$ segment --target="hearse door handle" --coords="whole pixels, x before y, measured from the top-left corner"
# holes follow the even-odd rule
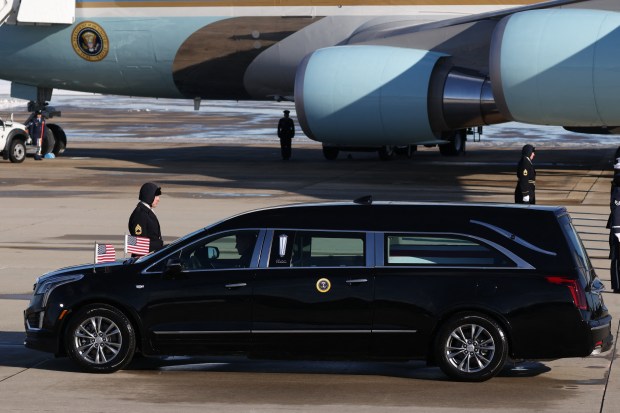
[[[247,283],[235,283],[231,284],[227,284],[224,286],[228,289],[234,289],[243,287],[247,286]]]
[[[346,281],[346,283],[350,285],[360,284],[368,282],[368,280],[366,279],[351,279]]]

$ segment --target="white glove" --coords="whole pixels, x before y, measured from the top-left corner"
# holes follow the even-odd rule
[[[527,202],[526,203],[530,201],[530,199],[529,195],[523,197],[523,202]]]
[[[614,235],[616,236],[619,241],[620,241],[620,233],[615,233]]]

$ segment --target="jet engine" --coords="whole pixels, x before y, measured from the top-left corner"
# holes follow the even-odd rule
[[[496,27],[491,44],[490,59],[490,75],[494,96],[502,114],[511,120],[534,124],[590,127],[620,125],[620,13],[592,10],[572,10],[550,9],[523,12],[506,17]]]
[[[506,121],[497,112],[492,100],[491,88],[484,76],[452,67],[449,57],[442,54],[421,50],[386,46],[361,45],[331,47],[317,50],[306,57],[298,68],[295,86],[295,103],[300,124],[306,135],[318,141],[338,145],[354,144],[367,146],[436,143],[442,131],[460,129],[465,127]]]
[[[295,82],[295,103],[300,124],[308,137],[332,145],[365,145],[370,146],[436,143],[443,132],[513,120],[526,123],[588,128],[603,127],[613,130],[620,120],[620,13],[590,10],[549,9],[522,12],[505,17],[497,24],[491,39],[488,74],[453,65],[450,56],[434,51],[377,45],[355,45],[330,47],[317,50],[307,56],[298,67]]]

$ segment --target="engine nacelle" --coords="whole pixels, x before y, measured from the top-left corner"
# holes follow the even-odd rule
[[[320,49],[308,55],[298,67],[295,83],[295,101],[299,122],[305,134],[314,140],[335,145],[372,146],[437,143],[442,132],[476,126],[507,121],[498,111],[494,102],[488,77],[453,67],[450,58],[442,54],[430,51],[383,46],[357,45],[353,46],[340,46]]]
[[[523,12],[506,17],[498,24],[493,35],[490,54],[490,74],[493,92],[497,105],[504,116],[515,121],[537,124],[571,126],[601,126],[620,125],[620,13],[591,10],[549,9]]]
[[[315,140],[335,144],[375,145],[396,144],[408,144],[415,140],[436,140],[435,134],[429,122],[428,94],[431,75],[442,55],[427,51],[381,46],[336,46],[317,50],[305,58],[298,69],[295,84],[295,101],[298,119],[306,135]]]

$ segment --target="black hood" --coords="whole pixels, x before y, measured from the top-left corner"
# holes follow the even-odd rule
[[[139,200],[148,204],[148,205],[152,205],[153,201],[156,196],[161,195],[161,188],[156,184],[152,182],[148,182],[141,187],[139,196]]]
[[[523,146],[522,151],[522,156],[524,156],[530,158],[531,154],[535,152],[535,147],[529,144],[527,144]]]

